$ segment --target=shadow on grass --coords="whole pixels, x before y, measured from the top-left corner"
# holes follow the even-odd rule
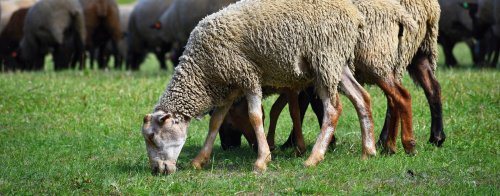
[[[216,170],[235,171],[247,171],[251,166],[257,157],[257,154],[249,147],[244,145],[238,148],[223,151],[220,146],[216,145],[213,150],[211,158],[208,164],[204,167],[203,171],[211,168]],[[146,153],[145,151],[139,160],[126,160],[118,161],[114,166],[117,171],[131,175],[136,175],[151,174],[151,171]],[[198,153],[202,146],[194,145],[186,145],[182,150],[177,164],[178,170],[191,170],[190,162]]]

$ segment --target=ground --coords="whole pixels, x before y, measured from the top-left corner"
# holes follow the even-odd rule
[[[157,62],[150,56],[140,72],[110,71],[98,71],[94,70],[53,72],[49,65],[46,71],[31,73],[0,73],[0,195],[65,194],[177,194],[181,193],[236,194],[259,193],[312,194],[423,194],[498,195],[500,191],[499,137],[500,117],[500,90],[498,69],[472,69],[468,52],[462,44],[456,51],[463,66],[458,69],[439,68],[437,75],[442,87],[445,132],[448,137],[442,148],[437,148],[427,143],[430,129],[430,115],[423,91],[416,87],[406,75],[404,83],[413,95],[414,125],[418,154],[414,156],[407,156],[398,140],[398,152],[391,156],[378,155],[365,161],[361,159],[361,147],[360,130],[356,115],[351,104],[343,96],[342,101],[344,108],[336,133],[339,141],[337,147],[327,152],[325,160],[317,167],[305,168],[302,164],[310,151],[319,129],[312,112],[308,111],[304,125],[305,137],[308,151],[304,157],[293,157],[293,150],[276,150],[266,172],[262,174],[252,174],[252,164],[257,155],[244,143],[241,149],[223,152],[218,139],[209,165],[202,170],[195,170],[188,164],[201,147],[207,132],[208,117],[194,121],[189,128],[189,137],[180,156],[178,173],[168,176],[152,176],[149,169],[145,146],[140,130],[143,115],[150,112],[165,88],[172,74],[172,69],[166,72],[158,70]],[[377,136],[382,126],[386,105],[382,92],[377,87],[366,87],[373,99],[373,109]],[[277,144],[285,141],[291,127],[288,111],[284,111],[278,123]],[[266,116],[276,96],[264,100]]]

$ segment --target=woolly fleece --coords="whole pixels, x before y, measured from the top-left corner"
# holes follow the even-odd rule
[[[401,68],[400,59],[401,54],[399,53],[402,46],[399,33],[407,34],[416,31],[417,25],[408,12],[395,0],[353,0],[353,2],[365,17],[365,26],[361,31],[355,52],[356,57],[354,62],[356,79],[361,83],[374,83],[378,80],[393,77],[394,73],[399,74]],[[397,74],[396,77],[402,77]]]
[[[261,87],[282,87],[294,89],[301,89],[312,84],[324,89],[334,104],[342,67],[353,62],[354,54],[354,46],[357,42],[359,29],[363,22],[363,17],[350,0],[243,0],[203,19],[192,32],[185,51],[165,92],[161,97],[155,109],[179,114],[189,117],[198,116],[215,106],[226,105],[243,93],[255,93],[262,96]]]

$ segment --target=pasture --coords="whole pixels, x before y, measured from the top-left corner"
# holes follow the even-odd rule
[[[176,194],[184,193],[219,194],[275,193],[296,194],[453,194],[468,195],[472,194],[495,195],[500,192],[499,132],[500,128],[500,100],[499,71],[495,69],[471,69],[469,53],[463,44],[455,50],[460,62],[467,65],[457,69],[438,69],[437,75],[442,87],[444,122],[447,138],[442,148],[437,148],[428,144],[430,116],[426,100],[422,90],[416,87],[406,75],[403,82],[413,95],[414,124],[418,154],[414,156],[406,156],[399,141],[398,152],[393,156],[378,155],[365,161],[361,159],[361,147],[360,130],[355,111],[347,99],[342,96],[343,110],[336,133],[338,140],[337,146],[327,152],[325,160],[317,167],[305,168],[302,164],[310,151],[320,128],[312,111],[308,111],[303,127],[308,151],[304,157],[295,157],[292,150],[275,150],[267,171],[257,175],[251,172],[256,155],[243,140],[242,148],[223,152],[217,139],[210,163],[202,170],[194,170],[189,163],[201,147],[207,132],[209,116],[192,122],[188,132],[189,137],[179,158],[179,172],[169,176],[151,176],[144,143],[140,130],[143,116],[151,111],[172,75],[172,70],[159,72],[156,60],[150,56],[139,72],[85,70],[56,72],[51,71],[51,59],[47,59],[48,67],[45,71],[30,73],[0,73],[0,195],[65,194]],[[376,87],[366,87],[372,97],[377,139],[383,123],[386,106],[384,94]],[[286,108],[278,122],[277,145],[285,141],[291,128],[291,121]],[[267,116],[276,95],[263,101]],[[269,125],[267,117],[265,126]]]

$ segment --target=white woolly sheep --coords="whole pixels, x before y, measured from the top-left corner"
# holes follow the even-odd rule
[[[355,61],[356,79],[364,83],[377,84],[383,89],[387,96],[388,102],[388,112],[380,141],[389,153],[395,152],[395,138],[397,134],[397,123],[399,123],[399,115],[403,120],[403,143],[407,153],[415,153],[411,117],[411,100],[408,92],[401,85],[402,70],[408,69],[416,83],[423,86],[431,109],[432,116],[431,137],[430,142],[440,146],[444,140],[445,136],[442,127],[440,92],[439,85],[434,75],[435,65],[437,22],[439,18],[439,7],[435,1],[425,7],[419,4],[411,15],[402,7],[392,0],[383,1],[365,0],[354,0],[356,5],[365,16],[366,24],[362,31],[355,53],[356,57]],[[347,95],[356,107],[363,132],[363,157],[375,154],[371,132],[374,127],[362,121],[371,118],[371,112],[365,110],[370,109],[368,96],[364,91],[358,90],[361,94]],[[346,88],[345,82],[350,81],[357,85],[356,81],[351,78],[342,78],[341,85],[342,89],[348,93],[354,87]],[[299,145],[303,141],[297,141],[298,136],[291,136],[285,145],[295,144]],[[274,129],[270,127],[268,140],[270,144],[274,144]],[[420,27],[412,20],[411,16],[418,18]],[[275,124],[273,117],[271,113],[271,126]],[[387,141],[389,130],[391,134],[391,140]],[[367,100],[364,106],[358,104],[363,103],[363,99]],[[407,2],[406,7],[410,7],[411,2]],[[410,30],[418,27],[418,32]],[[294,127],[293,134],[297,133]],[[418,15],[414,13],[427,13]],[[348,70],[345,74],[349,74]]]
[[[394,70],[399,68],[401,42],[400,38],[404,31],[413,31],[416,27],[415,21],[411,17],[407,11],[398,3],[392,0],[354,0],[353,2],[365,18],[365,25],[360,31],[360,36],[355,47],[355,55],[354,68],[356,71],[356,79],[366,82],[379,84],[388,82],[392,85],[397,82],[391,80],[400,76],[394,76]],[[362,157],[365,158],[376,154],[373,129],[371,109],[370,96],[353,77],[350,70],[346,69],[342,72],[341,89],[347,96],[353,104],[357,110],[360,124],[362,131]],[[303,141],[300,141],[302,137],[296,135],[298,132],[294,122],[294,132],[295,136],[288,137],[293,138],[299,149],[304,147]],[[270,144],[274,144],[274,126],[269,129],[268,140]],[[388,94],[388,99],[396,95]],[[409,117],[404,116],[411,119],[411,112]],[[274,120],[273,115],[271,115],[271,119]],[[272,120],[271,125],[275,124]],[[411,143],[409,140],[405,143]],[[409,130],[411,135],[411,128]]]
[[[231,5],[220,11],[203,19],[192,32],[184,53],[171,81],[152,114],[144,117],[143,133],[151,166],[155,172],[168,173],[175,172],[177,159],[186,139],[188,125],[191,119],[215,107],[210,123],[209,130],[204,146],[192,163],[193,167],[200,168],[208,161],[220,125],[234,99],[243,96],[248,100],[250,121],[254,127],[258,143],[258,158],[254,165],[254,171],[264,171],[271,157],[264,133],[261,106],[262,87],[281,87],[295,89],[301,89],[314,84],[325,107],[325,119],[316,143],[306,165],[314,165],[323,159],[329,140],[333,134],[341,107],[338,99],[337,87],[343,67],[352,63],[354,46],[358,37],[358,30],[362,25],[363,18],[354,5],[348,0],[317,0],[313,1],[297,0],[244,0]]]

